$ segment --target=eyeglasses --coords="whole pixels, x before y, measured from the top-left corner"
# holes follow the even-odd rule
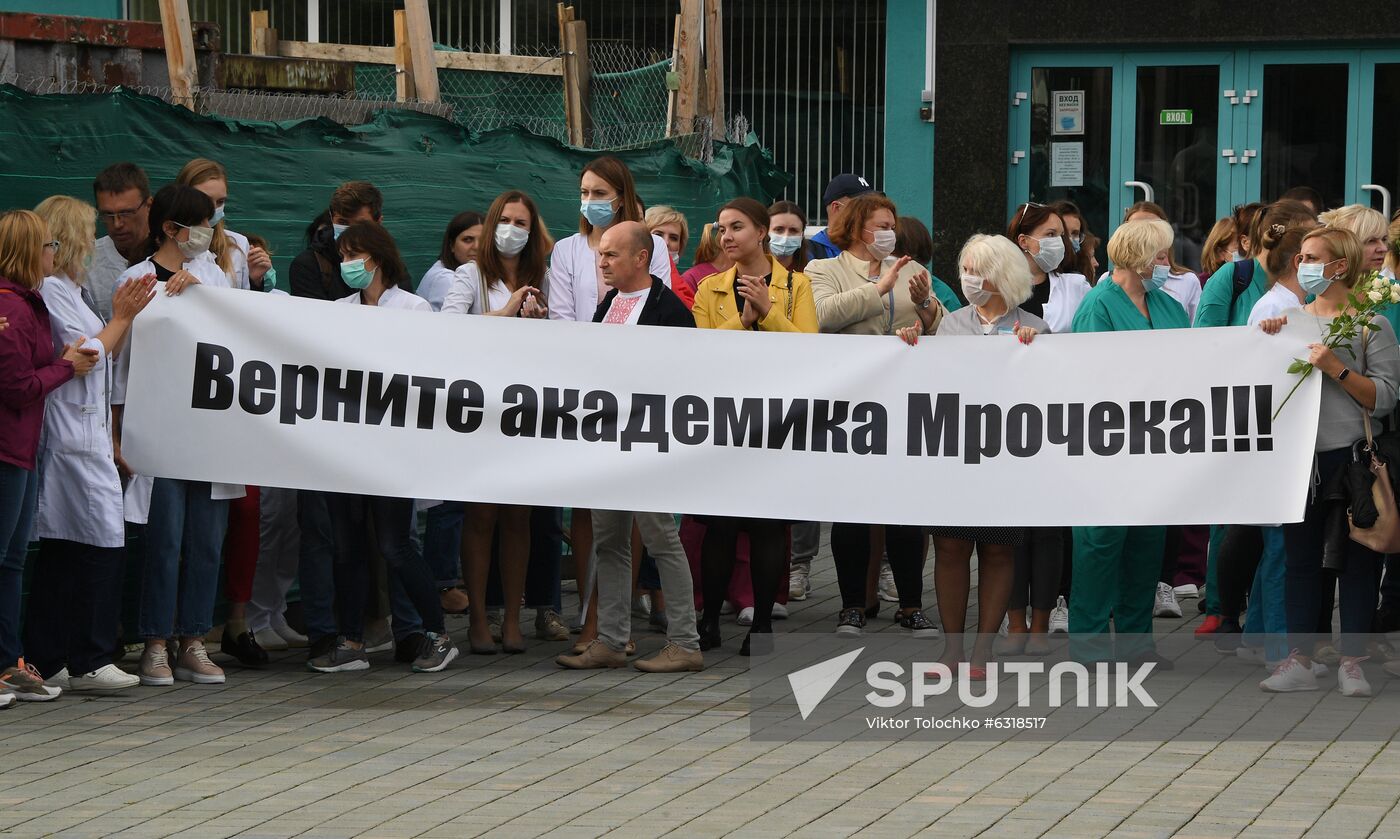
[[[1020,230],[1026,212],[1032,207],[1041,208],[1045,208],[1047,205],[1034,202],[1025,202],[1020,208],[1016,216],[1015,229]]]
[[[133,219],[135,215],[144,210],[146,205],[144,201],[143,203],[135,208],[126,210],[99,212],[98,217],[106,225],[110,226],[119,222],[125,223]]]
[[[54,240],[49,242],[44,243],[43,247],[46,249],[56,253],[59,248],[60,248],[61,242],[57,240]]]

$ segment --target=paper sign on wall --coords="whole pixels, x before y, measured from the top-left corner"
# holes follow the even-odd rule
[[[1051,179],[1050,186],[1055,187],[1083,186],[1083,142],[1058,142],[1051,144]]]
[[[1084,91],[1052,91],[1052,135],[1076,135],[1084,133]]]

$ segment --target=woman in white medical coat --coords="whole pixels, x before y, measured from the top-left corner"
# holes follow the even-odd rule
[[[27,657],[49,684],[68,690],[109,691],[137,686],[139,680],[113,665],[112,654],[118,644],[125,551],[122,486],[114,461],[109,423],[113,352],[123,345],[132,320],[156,294],[154,277],[127,283],[114,293],[112,320],[104,323],[83,283],[95,240],[96,208],[73,197],[53,195],[36,208],[57,244],[53,271],[38,289],[48,310],[56,349],[90,335],[87,345],[98,350],[98,361],[88,376],[73,379],[48,395],[38,466],[40,485],[33,535],[40,540],[40,551],[31,576],[25,635]]]

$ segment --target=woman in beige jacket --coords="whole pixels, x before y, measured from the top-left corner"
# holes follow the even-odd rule
[[[934,334],[945,310],[933,296],[928,272],[906,257],[889,259],[895,245],[897,208],[886,196],[870,193],[852,198],[827,234],[844,251],[835,258],[810,261],[807,266],[821,332],[844,334],[893,336],[906,327],[918,327],[923,335]],[[836,632],[845,635],[860,635],[866,622],[867,573],[871,560],[871,532],[873,524],[834,523],[830,536],[843,601]],[[922,570],[926,549],[923,527],[890,525],[884,527],[886,550],[900,600],[899,622],[917,638],[937,637],[938,630],[922,611]]]

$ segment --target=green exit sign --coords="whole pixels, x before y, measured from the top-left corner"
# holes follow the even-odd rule
[[[1193,122],[1193,110],[1189,109],[1172,109],[1160,111],[1160,117],[1159,124],[1164,126],[1171,125],[1191,125]]]

